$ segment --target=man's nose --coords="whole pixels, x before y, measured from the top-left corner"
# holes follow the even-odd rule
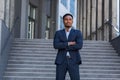
[[[67,22],[70,22],[72,20],[67,20]]]

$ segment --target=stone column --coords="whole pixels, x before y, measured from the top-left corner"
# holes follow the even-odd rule
[[[112,22],[113,26],[117,28],[117,0],[112,0]],[[118,32],[112,27],[112,39],[113,39],[118,36],[117,35],[116,33]]]
[[[105,0],[105,7],[104,12],[105,16],[104,17],[105,21],[108,20],[109,20],[109,0]],[[108,41],[109,39],[109,26],[105,25],[104,28],[104,40]]]
[[[84,0],[83,6],[84,6],[83,10],[84,8],[83,12],[84,10],[83,17],[83,19],[82,17],[83,21],[83,33],[84,31],[83,36],[85,40],[86,36],[86,0]]]
[[[87,12],[88,10],[87,17],[87,37],[90,36],[90,0],[88,0],[88,5]]]
[[[98,0],[98,28],[100,28],[102,24],[102,0]],[[102,39],[101,38],[101,34],[99,30],[98,32],[98,40]]]
[[[80,0],[80,9],[79,7],[80,11],[80,29],[83,33],[82,26],[83,28],[82,23],[82,17],[83,11],[82,10],[83,6],[82,8],[83,4],[82,5],[83,1],[84,0]]]
[[[0,19],[4,20],[5,7],[5,0],[0,0]]]
[[[96,29],[96,23],[95,25],[96,21],[96,0],[92,0],[92,24],[91,29],[92,27],[92,33],[96,31],[95,27]],[[95,40],[96,35],[94,34],[92,34],[92,40]]]
[[[80,0],[77,0],[77,28],[80,29]]]
[[[81,22],[80,20],[81,24],[81,30],[83,34],[83,39],[84,37],[84,0],[81,0]]]
[[[50,38],[51,39],[52,39],[57,28],[56,28],[58,23],[57,22],[58,17],[57,19],[58,15],[57,12],[58,14],[58,5],[59,1],[58,3],[59,0],[51,0],[51,24],[50,28],[51,26],[50,31],[50,36],[49,34]]]
[[[27,33],[28,19],[28,6],[29,0],[22,0],[21,5],[21,20],[20,24],[21,22],[20,33],[20,38],[27,38]]]
[[[40,30],[40,38],[45,39],[45,34],[47,22],[46,23],[47,19],[46,9],[47,11],[46,7],[47,5],[46,0],[41,0],[40,3],[40,7],[39,5],[40,9],[40,16],[39,14],[40,18],[40,23],[39,24],[40,28],[39,32]]]
[[[10,5],[11,3],[10,8],[10,22],[9,20],[10,24],[10,27],[9,25],[10,29],[12,29],[12,28],[15,23],[14,24],[15,14],[15,3],[14,5],[15,1],[16,0],[10,0]]]

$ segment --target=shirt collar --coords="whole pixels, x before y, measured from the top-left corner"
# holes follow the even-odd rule
[[[69,32],[70,32],[72,28],[73,27],[69,28]],[[65,32],[67,32],[66,29]]]

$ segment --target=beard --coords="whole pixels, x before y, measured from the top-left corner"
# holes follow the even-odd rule
[[[66,28],[70,28],[72,26],[65,26]]]

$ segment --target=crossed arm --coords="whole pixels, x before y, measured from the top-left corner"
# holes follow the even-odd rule
[[[82,36],[80,32],[81,31],[79,31],[76,38],[76,41],[70,42],[61,42],[61,41],[59,37],[59,33],[57,32],[55,33],[54,40],[53,44],[55,49],[64,49],[68,51],[74,50],[78,50],[82,48],[83,42]]]

